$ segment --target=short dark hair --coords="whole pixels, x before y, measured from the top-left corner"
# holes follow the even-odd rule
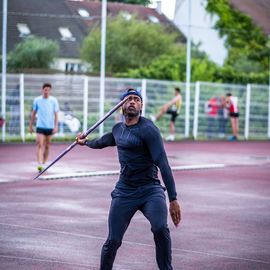
[[[52,88],[52,85],[49,83],[44,83],[42,87],[43,90],[46,86],[47,87]]]
[[[227,93],[226,96],[228,97],[233,95],[231,93]]]
[[[176,92],[181,93],[181,89],[179,87],[175,87],[175,91],[178,91]]]

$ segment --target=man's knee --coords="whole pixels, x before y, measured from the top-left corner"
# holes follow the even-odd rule
[[[44,144],[44,135],[42,134],[37,133],[39,134],[37,134],[36,143],[39,148],[42,148]]]
[[[115,258],[117,251],[121,244],[121,241],[109,239],[107,239],[102,248],[101,257],[100,270],[110,270],[112,269]]]
[[[169,230],[167,226],[163,226],[155,229],[152,229],[152,233],[153,231],[155,241],[160,241],[169,240],[170,238],[170,234]]]
[[[167,112],[168,108],[168,107],[164,105],[160,110],[163,114]]]
[[[43,146],[43,141],[42,140],[38,140],[37,139],[36,144],[38,148],[42,148]]]
[[[45,149],[48,150],[49,150],[50,146],[50,143],[46,143],[45,145]]]
[[[105,243],[104,244],[104,248],[107,250],[116,250],[121,246],[122,242],[118,240],[112,239],[107,239]]]
[[[173,269],[171,263],[172,260],[171,255],[171,240],[169,230],[167,226],[163,226],[156,230],[151,229],[153,233],[156,246],[156,259],[160,270],[171,270]]]
[[[47,136],[45,140],[45,147],[48,148],[50,147],[51,141],[51,136]]]

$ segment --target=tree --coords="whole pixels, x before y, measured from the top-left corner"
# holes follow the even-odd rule
[[[251,18],[232,7],[228,0],[208,0],[207,5],[207,9],[210,13],[218,15],[219,19],[214,27],[218,30],[221,37],[226,37],[226,41],[225,45],[228,50],[228,56],[222,69],[225,73],[225,77],[230,74],[231,79],[235,73],[235,78],[239,78],[239,73],[243,73],[240,77],[260,78],[265,77],[262,73],[266,73],[269,64],[268,55],[269,53],[266,45],[267,43],[267,36],[263,33],[262,29],[254,24]]]
[[[151,3],[151,0],[108,0],[108,2],[116,2],[128,4],[135,4],[142,5],[146,6]]]
[[[142,67],[138,69],[131,69],[127,72],[123,74],[117,74],[122,77],[144,78],[164,80],[182,81],[186,81],[186,48],[182,45],[177,48],[174,52],[175,53],[163,55],[151,62],[148,66]],[[192,55],[193,55],[191,65],[192,72],[191,77],[191,81],[215,81],[218,68],[216,64],[208,59],[208,58],[204,53],[200,52],[196,46],[193,48]]]
[[[177,34],[175,33],[170,33],[161,25],[143,21],[138,21],[134,17],[127,21],[121,13],[116,18],[108,20],[107,26],[106,49],[106,71],[111,74],[122,72],[125,72],[129,69],[138,68],[150,64],[155,59],[164,54],[167,54],[171,52],[177,44],[176,42]],[[84,40],[81,50],[81,59],[90,63],[94,72],[98,72],[100,68],[100,39],[101,31],[98,25]]]
[[[45,38],[39,38],[31,36],[16,45],[15,49],[8,54],[8,70],[13,69],[28,68],[49,68],[49,65],[53,62],[54,58],[58,56],[59,49],[59,45],[54,41],[49,40]]]

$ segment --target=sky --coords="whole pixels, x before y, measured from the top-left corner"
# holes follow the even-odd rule
[[[169,19],[173,20],[174,14],[175,4],[175,0],[161,0],[162,4],[161,2],[161,7],[162,11]],[[152,0],[152,5],[149,6],[151,7],[156,7],[156,0]]]
[[[162,0],[162,11],[168,18],[172,20],[174,16],[175,2],[175,0]]]

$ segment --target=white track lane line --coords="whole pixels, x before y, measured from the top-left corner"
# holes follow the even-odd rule
[[[172,248],[172,250],[182,252],[198,254],[218,257],[230,259],[241,261],[245,261],[270,265],[270,262],[268,261],[259,260],[240,257],[224,255],[222,254],[210,252],[205,252],[193,250],[182,249],[176,248]],[[22,228],[32,230],[46,231],[46,232],[62,234],[71,236],[76,237],[80,237],[94,239],[105,241],[107,239],[103,237],[91,236],[92,235],[77,234],[61,231],[52,230],[48,229],[32,227],[28,227],[20,225],[16,225],[5,223],[0,223],[0,225],[14,227]],[[130,241],[126,241],[126,240],[122,242],[125,243],[129,245],[135,245],[148,247],[155,248],[155,246],[154,245],[136,242]],[[175,256],[181,256],[176,254],[175,254]]]
[[[15,260],[13,259],[28,260],[33,261],[44,262],[58,264],[73,266],[82,267],[89,269],[91,266],[86,264],[76,264],[63,261],[53,260],[44,259],[38,258],[34,258],[26,257],[16,256],[4,255],[0,254],[0,258],[5,258]],[[90,268],[90,269],[97,270],[98,270],[98,267],[94,268]]]
[[[116,175],[119,175],[119,170],[106,170],[104,171],[82,172],[74,173],[58,174],[44,175],[39,177],[38,180],[55,180],[59,179],[76,178],[86,177],[97,176]],[[200,164],[198,165],[193,165],[177,166],[173,166],[171,167],[172,171],[192,170],[207,169],[211,169],[224,168],[226,164]]]

